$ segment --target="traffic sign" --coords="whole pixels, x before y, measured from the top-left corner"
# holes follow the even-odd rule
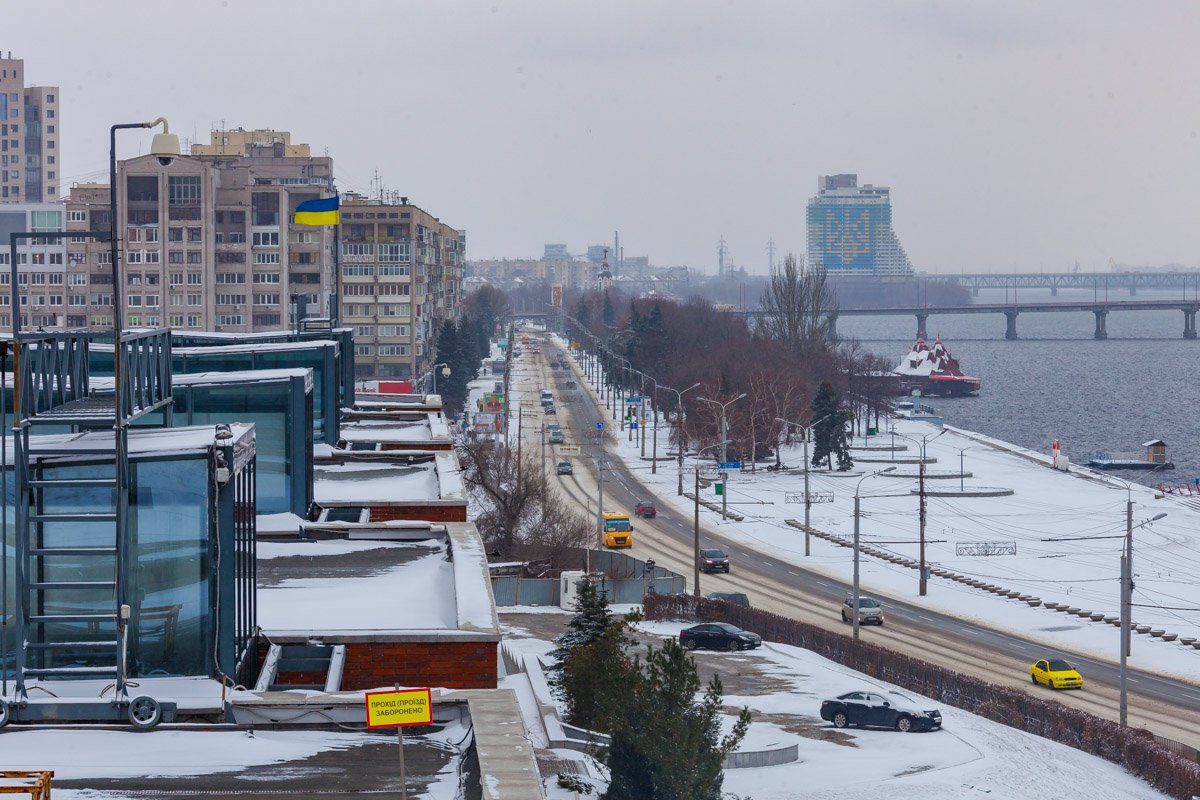
[[[597,431],[598,430],[603,430],[605,426],[604,422],[598,421],[595,426]]]
[[[730,462],[718,462],[718,468],[722,470],[741,470],[741,461],[732,461]]]
[[[639,405],[642,401],[641,396],[630,396],[625,398],[625,403],[628,405]]]
[[[372,729],[401,727],[413,725],[427,725],[432,723],[432,706],[430,689],[426,688],[367,692],[365,696],[367,726]]]
[[[581,454],[581,447],[578,445],[562,445],[557,448],[558,454],[564,456],[577,456]]]
[[[629,423],[629,427],[633,430],[637,430],[638,428],[638,424],[636,420],[631,420]]]

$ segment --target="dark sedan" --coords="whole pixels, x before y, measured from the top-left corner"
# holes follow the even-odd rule
[[[694,650],[700,648],[733,651],[757,648],[763,643],[760,636],[727,623],[706,623],[688,628],[680,632],[680,643],[686,650]]]
[[[855,691],[822,702],[820,710],[821,719],[832,722],[836,728],[845,728],[851,725],[863,727],[883,727],[903,732],[936,730],[941,727],[942,721],[940,710],[920,710],[912,699],[897,692]]]

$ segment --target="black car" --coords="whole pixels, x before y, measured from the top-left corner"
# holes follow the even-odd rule
[[[728,556],[721,550],[717,549],[700,550],[699,557],[699,567],[701,571],[706,573],[721,572],[728,574],[730,570],[730,565]]]
[[[918,731],[930,731],[942,727],[942,718],[939,710],[920,710],[911,698],[897,692],[853,691],[822,702],[820,710],[821,719],[832,722],[836,728],[844,728],[853,725],[864,727],[883,727],[903,732]]]
[[[755,634],[726,623],[706,623],[685,629],[680,632],[680,643],[687,650],[703,648],[732,651],[757,648],[762,644],[761,637]]]
[[[712,592],[705,596],[709,600],[727,602],[747,608],[751,607],[749,599],[745,593],[737,592]]]

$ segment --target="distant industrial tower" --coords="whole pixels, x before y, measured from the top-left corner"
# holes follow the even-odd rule
[[[726,271],[725,263],[728,250],[724,236],[722,235],[719,240],[718,247],[718,276],[724,276]]]
[[[774,259],[776,250],[776,246],[772,236],[768,241],[766,249],[768,256],[768,261],[769,273],[774,272]]]
[[[819,177],[817,195],[808,201],[806,214],[808,263],[813,266],[820,266],[830,273],[893,275],[910,275],[914,269],[893,231],[889,188],[867,184],[859,187],[855,173]]]

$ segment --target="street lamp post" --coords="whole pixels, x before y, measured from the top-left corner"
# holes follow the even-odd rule
[[[727,418],[726,413],[728,406],[735,402],[746,397],[746,393],[743,393],[725,403],[701,397],[697,397],[699,401],[711,404],[719,408],[721,416],[721,445],[722,449],[721,462],[727,463],[727,447],[728,441]],[[727,509],[728,483],[727,479],[722,479],[722,520],[727,520]]]
[[[694,596],[697,602],[700,598],[700,532],[699,471],[700,467],[699,458],[707,451],[726,443],[722,443],[711,445],[698,451],[695,467],[694,504],[694,524],[693,528],[694,538]]]
[[[677,441],[678,456],[677,460],[678,470],[678,484],[677,495],[682,496],[683,490],[684,451],[686,443],[686,438],[683,425],[685,417],[682,399],[683,395],[700,387],[701,383],[698,382],[681,391],[665,385],[659,388],[674,392],[677,398],[677,430],[678,434]]]
[[[442,367],[442,377],[448,377],[452,374],[449,365],[445,361],[432,366],[430,373],[432,377],[432,394],[437,395],[437,375],[438,367]]]
[[[927,444],[946,433],[946,428],[933,435],[924,435],[918,438],[914,436],[896,433],[893,428],[892,434],[912,441],[920,446],[918,467],[919,477],[919,596],[927,596],[928,579],[926,563],[926,524],[927,510],[925,488],[926,460]]]
[[[965,452],[971,448],[969,447],[962,448],[957,448],[960,456],[960,493],[965,491],[965,471],[964,466],[965,462],[964,457]]]
[[[854,498],[853,557],[853,600],[852,604],[853,610],[852,630],[854,639],[859,640],[860,614],[860,488],[865,479],[881,474],[893,471],[896,467],[890,466],[875,472],[865,475],[857,481]]]
[[[810,542],[811,538],[810,529],[811,499],[809,487],[809,472],[810,468],[809,451],[809,441],[813,428],[833,415],[828,414],[806,426],[780,418],[776,418],[777,421],[800,428],[803,435],[804,485],[804,495],[805,517],[804,521],[805,541],[805,556],[811,555],[811,549]]]

